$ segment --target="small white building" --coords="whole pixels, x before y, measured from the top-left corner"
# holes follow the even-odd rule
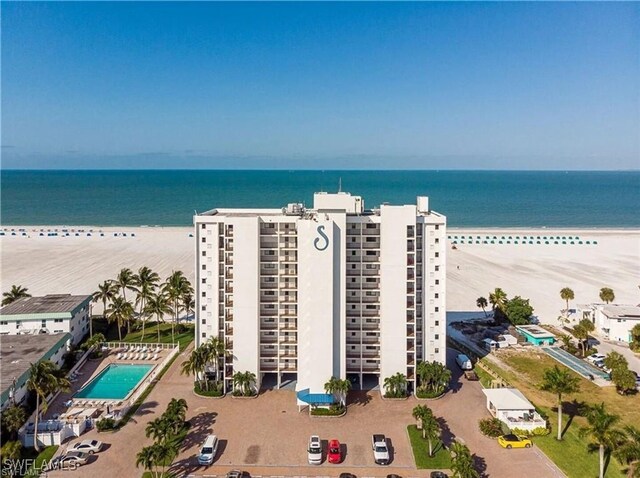
[[[520,429],[530,431],[537,428],[546,427],[546,421],[536,412],[535,408],[520,391],[514,388],[495,388],[493,389],[484,389],[483,392],[487,398],[487,408],[493,416],[503,422],[511,429]]]
[[[607,339],[629,343],[631,340],[631,330],[635,325],[640,324],[640,306],[616,304],[609,304],[596,303],[585,305],[578,305],[578,320],[587,319],[593,322],[596,332]]]
[[[22,298],[0,309],[0,335],[28,335],[69,333],[73,338],[73,343],[77,345],[89,331],[90,309],[91,295],[56,294],[37,297],[30,297]]]

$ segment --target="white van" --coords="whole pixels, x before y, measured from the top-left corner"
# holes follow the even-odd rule
[[[469,357],[464,354],[458,354],[456,358],[456,362],[461,369],[464,370],[471,370],[473,369],[473,365]]]
[[[216,454],[219,441],[216,435],[209,435],[201,447],[200,451],[198,455],[198,463],[201,465],[211,465],[213,462]]]

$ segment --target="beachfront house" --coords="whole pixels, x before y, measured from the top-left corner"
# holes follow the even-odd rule
[[[581,319],[587,319],[593,322],[596,333],[602,335],[606,339],[619,341],[627,343],[631,341],[631,330],[636,324],[640,324],[640,306],[616,304],[611,304],[593,303],[595,304],[581,305],[577,305],[578,317]]]
[[[482,389],[487,401],[486,405],[491,415],[507,425],[510,430],[517,429],[530,431],[538,428],[542,428],[546,427],[546,421],[536,412],[535,408],[520,391],[514,388],[494,388],[492,389]]]
[[[56,294],[37,297],[24,297],[0,309],[0,335],[28,335],[69,333],[72,337],[73,343],[77,345],[89,331],[90,309],[91,295]]]
[[[556,341],[556,336],[552,333],[541,327],[536,325],[523,325],[521,326],[516,326],[516,330],[524,337],[526,341],[534,345],[539,346],[553,345]]]
[[[39,361],[48,360],[60,367],[64,361],[64,355],[69,349],[72,338],[70,334],[64,333],[60,334],[49,334],[35,337],[28,335],[13,335],[3,336],[0,342],[0,380],[1,396],[0,411],[12,404],[20,404],[25,400],[27,393],[26,383],[29,378],[30,365]]]

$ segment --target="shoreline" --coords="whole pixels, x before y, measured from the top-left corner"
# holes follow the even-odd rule
[[[493,231],[546,231],[580,232],[585,231],[618,233],[623,232],[640,233],[640,226],[617,227],[611,226],[561,226],[557,227],[553,226],[447,226],[447,232]],[[30,229],[41,229],[64,228],[68,229],[89,228],[107,229],[111,230],[117,228],[121,229],[125,228],[134,229],[152,230],[159,229],[193,229],[194,225],[112,225],[80,224],[76,225],[68,224],[6,224],[0,223],[0,230],[23,228]]]

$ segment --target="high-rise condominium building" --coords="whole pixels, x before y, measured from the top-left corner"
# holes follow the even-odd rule
[[[197,345],[214,336],[223,339],[229,352],[222,367],[226,389],[230,391],[234,372],[254,372],[261,387],[273,387],[296,382],[296,389],[319,394],[330,377],[348,378],[357,386],[370,387],[397,373],[405,374],[412,389],[415,383],[417,363],[423,360],[445,362],[446,348],[445,298],[446,294],[446,217],[429,209],[428,197],[417,197],[417,204],[397,206],[386,204],[367,210],[361,197],[342,192],[335,194],[315,193],[313,209],[294,203],[280,209],[215,209],[195,216]]]

